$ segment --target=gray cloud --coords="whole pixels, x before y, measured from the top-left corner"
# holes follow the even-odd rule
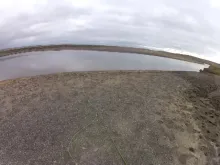
[[[210,0],[188,0],[182,1],[170,0],[166,1],[160,0],[141,0],[137,1],[131,0],[124,0],[118,1],[114,0],[108,1],[109,0],[77,1],[73,2],[66,0],[61,2],[57,0],[48,0],[43,3],[34,5],[34,10],[23,10],[11,15],[9,11],[4,11],[3,22],[0,22],[0,48],[4,48],[18,46],[45,44],[74,43],[86,43],[122,45],[136,46],[141,45],[151,47],[176,49],[180,50],[204,55],[205,58],[212,60],[220,60],[218,53],[220,50],[220,23],[218,23],[218,15],[220,15],[220,8],[214,8]]]

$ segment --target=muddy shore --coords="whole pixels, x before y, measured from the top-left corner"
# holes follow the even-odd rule
[[[124,47],[116,46],[96,45],[70,45],[65,44],[61,45],[47,45],[41,46],[43,45],[25,47],[17,48],[12,48],[8,49],[0,50],[0,57],[16,54],[28,52],[37,51],[46,51],[51,50],[55,51],[66,50],[84,50],[97,51],[114,52],[129,53],[133,53],[145,55],[152,55],[154,56],[165,57],[180,60],[197,63],[200,64],[206,64],[214,66],[220,68],[220,64],[207,60],[202,59],[192,56],[184,54],[173,53],[148,49],[140,48]]]
[[[24,78],[0,82],[0,165],[49,164],[133,164],[196,165],[211,165],[220,164],[220,77],[212,74],[188,72],[119,71],[110,72],[89,72],[65,73]]]

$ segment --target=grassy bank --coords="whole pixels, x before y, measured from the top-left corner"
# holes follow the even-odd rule
[[[220,68],[219,67],[211,66],[208,68],[203,68],[205,69],[201,72],[206,72],[218,75],[220,75]]]

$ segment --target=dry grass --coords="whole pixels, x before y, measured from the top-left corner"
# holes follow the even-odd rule
[[[220,75],[220,68],[219,67],[211,66],[209,68],[205,68],[204,71],[205,72],[212,73],[213,74]]]

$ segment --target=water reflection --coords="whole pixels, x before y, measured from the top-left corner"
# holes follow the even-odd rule
[[[62,51],[53,51],[35,52],[25,53],[17,55],[5,57],[0,57],[0,80],[10,79],[15,78],[29,76],[40,75],[60,72],[83,71],[89,71],[112,70],[150,70],[183,71],[198,71],[206,66],[200,64],[196,64],[188,62],[171,59],[160,57],[151,56],[125,53],[101,52],[93,51],[82,51],[64,50]]]

